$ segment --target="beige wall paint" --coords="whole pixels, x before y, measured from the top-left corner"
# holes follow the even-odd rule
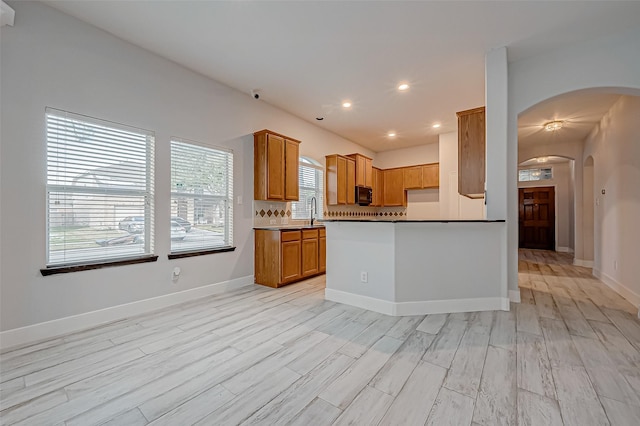
[[[640,303],[640,264],[638,260],[638,243],[640,239],[640,184],[640,123],[640,96],[623,96],[602,119],[598,127],[586,138],[583,161],[589,157],[593,157],[595,201],[594,221],[595,225],[594,244],[594,273],[610,284],[619,286],[621,291],[637,304]]]

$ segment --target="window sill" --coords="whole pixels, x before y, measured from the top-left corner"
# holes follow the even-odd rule
[[[146,257],[130,259],[120,260],[89,264],[59,266],[55,266],[42,269],[39,270],[43,276],[47,276],[57,274],[75,272],[96,269],[100,269],[108,267],[128,265],[134,264],[154,262],[158,259],[157,255],[146,256]]]
[[[235,251],[236,247],[226,246],[228,247],[223,247],[212,249],[203,250],[171,253],[168,255],[168,259],[177,259],[197,256],[206,255],[224,252],[228,252]]]

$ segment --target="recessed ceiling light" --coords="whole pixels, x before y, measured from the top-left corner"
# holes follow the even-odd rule
[[[409,87],[410,86],[406,83],[403,83],[398,86],[398,90],[402,91],[406,91]]]
[[[396,135],[397,134],[393,131],[389,131],[391,132],[388,132],[388,137],[395,137]]]
[[[432,126],[433,128],[437,128],[441,127],[441,124],[439,123],[434,124]]]
[[[352,106],[351,102],[347,101],[345,101],[342,103],[342,107],[345,108],[350,108]]]
[[[552,121],[544,124],[544,129],[547,131],[556,131],[562,128],[563,126],[563,121]]]

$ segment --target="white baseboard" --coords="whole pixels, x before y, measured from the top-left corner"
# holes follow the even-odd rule
[[[509,290],[509,298],[510,302],[517,303],[521,303],[521,299],[520,290],[518,289],[516,290]]]
[[[565,247],[559,246],[556,251],[559,252],[568,253],[572,253],[575,251],[569,247]]]
[[[0,351],[52,338],[86,329],[182,303],[215,294],[240,288],[255,283],[252,275],[226,281],[147,299],[54,320],[19,328],[0,332]]]
[[[573,264],[576,266],[586,267],[591,268],[593,268],[593,261],[591,260],[585,260],[574,258]]]
[[[603,272],[598,269],[593,269],[593,275],[602,281],[606,285],[616,292],[635,306],[640,305],[640,294],[636,293],[630,289],[607,274]]]
[[[336,302],[346,304],[392,316],[403,316],[445,313],[466,312],[496,310],[509,310],[509,299],[498,297],[441,300],[431,301],[401,302],[393,302],[332,289],[325,289],[325,299]]]

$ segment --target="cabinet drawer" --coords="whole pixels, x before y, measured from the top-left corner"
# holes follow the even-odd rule
[[[283,242],[300,240],[301,238],[301,232],[299,231],[285,231],[281,232],[281,241]]]
[[[306,230],[302,230],[302,239],[309,239],[318,238],[318,229],[304,229]]]
[[[319,236],[322,237],[326,237],[326,228],[321,228],[317,231],[319,231]]]

